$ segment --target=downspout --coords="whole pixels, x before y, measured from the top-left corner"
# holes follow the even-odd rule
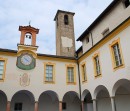
[[[82,105],[81,92],[81,85],[80,74],[79,65],[78,58],[76,58],[77,63],[78,67],[78,72],[79,84],[79,88],[80,100],[80,105],[81,111],[82,111]]]
[[[92,48],[93,46],[93,37],[92,32],[88,31],[90,33],[92,42]]]

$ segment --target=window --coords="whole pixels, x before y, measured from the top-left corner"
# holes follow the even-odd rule
[[[76,77],[75,72],[75,65],[67,65],[67,70],[66,68],[67,72],[67,84],[75,84],[76,82],[75,83],[76,80],[75,75]]]
[[[73,67],[69,67],[67,68],[68,74],[68,82],[72,82],[73,84],[74,80],[74,68]]]
[[[62,104],[62,108],[64,111],[67,107],[66,108],[66,103],[64,101]]]
[[[45,63],[45,79],[44,77],[45,81],[45,82],[50,83],[48,82],[53,83],[54,83],[54,70],[55,64],[53,63]]]
[[[125,66],[123,64],[123,59],[121,51],[120,42],[119,43],[120,39],[117,40],[113,41],[111,45],[110,43],[110,48],[113,62],[113,68],[115,69],[121,66]]]
[[[130,4],[130,0],[125,0],[124,3],[125,7],[127,8]]]
[[[15,111],[22,111],[22,105],[23,107],[22,103],[15,103],[14,110]]]
[[[46,65],[46,81],[53,81],[53,66],[51,65]]]
[[[103,37],[104,37],[108,34],[109,34],[110,31],[109,28],[106,28],[102,33]]]
[[[93,56],[94,65],[95,77],[101,76],[101,70],[99,58],[99,54],[98,53]]]
[[[6,64],[6,59],[0,58],[0,81],[3,81],[5,76]]]
[[[86,38],[86,43],[89,43],[89,37]]]
[[[86,70],[86,64],[84,62],[81,66],[82,76],[82,80],[83,82],[87,81]]]
[[[122,61],[121,57],[118,43],[112,46],[114,55],[115,63],[115,64],[117,67],[121,65],[122,65]]]
[[[68,15],[64,15],[64,24],[67,25],[69,24]]]

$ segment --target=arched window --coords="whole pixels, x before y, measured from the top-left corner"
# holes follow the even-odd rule
[[[64,24],[67,25],[69,24],[68,15],[64,15]]]
[[[24,44],[27,45],[31,45],[32,39],[32,35],[30,33],[26,33],[25,36],[25,40]]]

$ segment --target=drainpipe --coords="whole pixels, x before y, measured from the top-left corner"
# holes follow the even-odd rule
[[[88,31],[90,33],[92,42],[92,48],[93,46],[93,37],[92,32]]]
[[[78,67],[78,72],[79,84],[79,88],[80,100],[80,105],[81,111],[82,111],[82,105],[81,92],[81,85],[80,74],[79,65],[78,58],[76,58],[77,63]]]

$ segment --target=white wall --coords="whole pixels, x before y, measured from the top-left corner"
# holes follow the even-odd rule
[[[111,96],[113,96],[112,91],[112,89],[114,85],[118,80],[123,79],[128,79],[129,81],[130,75],[129,77],[130,69],[130,65],[129,67],[130,61],[129,56],[130,58],[130,53],[128,53],[130,49],[130,45],[128,41],[130,41],[130,36],[129,38],[130,32],[130,26],[128,27],[118,34],[108,42],[103,45],[99,48],[98,48],[83,60],[79,63],[82,64],[84,62],[86,62],[87,81],[86,83],[82,83],[82,92],[86,89],[90,91],[91,94],[93,99],[95,98],[95,96],[94,92],[97,86],[102,85],[106,87],[107,88],[110,95]],[[125,67],[123,68],[121,68],[115,71],[113,69],[112,63],[112,59],[110,51],[109,44],[111,44],[114,40],[118,40],[116,39],[120,39],[120,43],[122,51],[124,62]],[[94,76],[94,71],[93,56],[95,53],[99,53],[100,63],[102,75],[102,77],[96,78]],[[81,77],[81,82],[82,80],[82,75]],[[81,74],[81,71],[80,72]]]
[[[36,101],[38,101],[39,96],[45,91],[47,90],[51,90],[57,93],[59,97],[60,102],[61,101],[65,93],[69,91],[74,91],[78,93],[79,93],[78,76],[78,72],[76,63],[72,62],[64,61],[54,60],[50,60],[44,59],[44,57],[41,59],[37,58],[36,62],[36,66],[35,69],[29,70],[22,70],[18,68],[17,68],[16,64],[17,58],[17,56],[12,56],[4,55],[0,54],[0,57],[6,58],[7,60],[6,71],[5,78],[4,82],[1,82],[0,85],[1,90],[5,92],[7,94],[8,100],[11,100],[13,95],[17,92],[21,90],[27,90],[33,93],[34,96]],[[55,63],[55,84],[44,83],[44,63],[45,63],[48,62]],[[67,85],[66,80],[66,65],[68,65],[69,64],[76,65],[76,85]],[[21,86],[20,84],[20,80],[21,76],[25,73],[26,73],[29,75],[30,83],[28,86]],[[10,89],[11,87],[11,91]]]
[[[109,12],[101,21],[102,22],[97,23],[99,24],[95,26],[91,32],[92,34],[93,39],[93,43],[95,44],[100,40],[103,38],[102,32],[107,28],[109,28],[111,32],[113,29],[114,29],[120,24],[127,18],[129,17],[130,10],[130,6],[126,8],[125,8],[123,3],[121,1],[119,4],[112,9],[113,10]],[[82,43],[83,47],[83,53],[85,53],[89,48],[90,50],[91,44],[92,43],[86,44],[86,39],[83,39]],[[91,43],[91,38],[90,41]]]

